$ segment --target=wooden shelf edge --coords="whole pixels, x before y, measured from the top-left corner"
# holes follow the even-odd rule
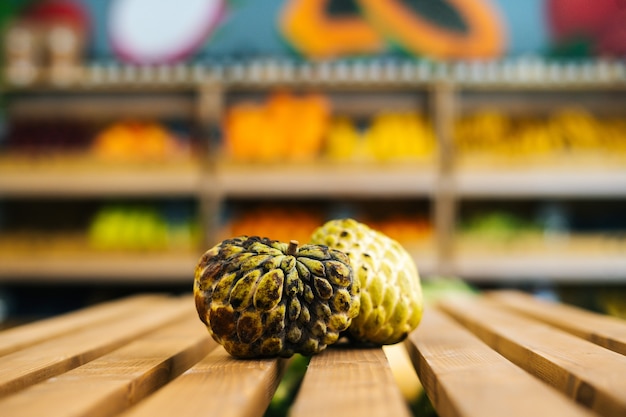
[[[311,164],[262,167],[229,164],[217,168],[217,180],[220,191],[228,196],[288,196],[292,197],[323,196],[333,197],[340,196],[422,196],[432,194],[436,186],[436,173],[432,165],[424,166],[409,166],[405,164],[398,166],[383,164],[364,164],[360,165],[342,164]]]
[[[452,185],[455,193],[463,197],[499,197],[542,197],[549,196],[566,197],[570,196],[591,198],[604,197],[626,196],[626,167],[619,169],[600,169],[596,170],[586,169],[516,169],[470,170],[463,170],[455,172],[453,176]]]
[[[198,164],[177,167],[165,164],[162,170],[153,165],[145,168],[139,165],[133,167],[99,166],[70,169],[54,167],[22,167],[14,168],[0,167],[0,194],[15,197],[37,196],[158,195],[194,195],[201,190],[203,180],[210,179],[214,187],[227,196],[291,196],[295,197],[318,196],[426,196],[434,193],[438,185],[438,176],[434,167],[418,163],[414,166],[377,164],[353,166],[347,165],[307,164],[303,166],[267,167],[256,165],[228,165],[216,168],[215,173],[204,174]],[[592,198],[626,196],[626,167],[622,169],[602,170],[482,170],[464,170],[455,172],[449,185],[454,193],[461,197],[543,197],[547,196]]]
[[[433,63],[423,60],[378,58],[358,60],[342,60],[310,62],[281,58],[252,59],[226,63],[217,61],[204,63],[150,66],[138,66],[115,63],[89,63],[75,67],[71,78],[55,82],[48,68],[40,68],[32,79],[13,79],[11,67],[3,68],[6,78],[5,82],[9,91],[21,91],[40,88],[68,91],[132,87],[147,90],[188,90],[204,84],[227,87],[256,88],[298,85],[321,87],[361,87],[370,89],[377,86],[401,88],[412,87],[428,87],[438,83],[446,82],[465,90],[519,89],[588,90],[604,90],[625,89],[626,71],[624,62],[620,60],[596,59],[574,62],[549,61],[538,58],[520,57],[508,59],[489,61],[464,61]]]
[[[202,179],[202,174],[199,166],[193,165],[177,167],[165,165],[161,170],[157,165],[144,169],[139,165],[135,167],[104,167],[100,166],[72,169],[37,167],[30,169],[23,167],[14,169],[10,168],[3,168],[0,172],[0,195],[16,197],[59,196],[68,196],[75,197],[120,195],[125,196],[167,195],[178,196],[194,195],[199,192]]]
[[[494,258],[457,255],[451,263],[451,268],[454,274],[470,282],[480,283],[551,282],[561,282],[585,284],[614,283],[626,284],[626,258],[620,254],[602,256],[584,257],[570,255],[540,256],[526,255],[494,256]]]
[[[193,282],[193,272],[200,255],[189,254],[149,253],[145,254],[125,255],[98,253],[78,254],[73,254],[45,257],[40,256],[30,257],[25,255],[7,256],[0,257],[0,282],[9,282],[18,283],[47,281],[56,283],[63,282],[97,283],[140,284],[183,284],[188,283],[190,289]]]

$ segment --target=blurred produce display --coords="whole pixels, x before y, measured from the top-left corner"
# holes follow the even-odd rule
[[[299,96],[282,92],[273,94],[263,103],[246,102],[232,106],[226,114],[223,127],[227,153],[233,160],[261,162],[298,161],[314,159],[321,151],[330,116],[330,104],[324,96],[316,94],[308,94]]]
[[[498,110],[485,111],[459,118],[454,127],[454,143],[460,155],[485,154],[512,159],[522,159],[527,157],[582,155],[587,156],[597,153],[615,158],[626,156],[626,120],[622,118],[599,118],[582,109],[576,108],[567,108],[555,112],[544,118],[535,117],[521,118],[514,118]]]
[[[190,202],[181,200],[140,202],[56,201],[42,200],[30,205],[22,202],[6,203],[0,220],[4,220],[0,227],[0,252],[4,255],[29,253],[62,254],[81,254],[87,252],[107,251],[112,252],[160,252],[185,253],[196,250],[200,246],[201,234],[198,217],[194,205]]]
[[[234,105],[228,110],[224,123],[225,146],[229,157],[236,161],[260,162],[301,161],[311,161],[317,158],[326,158],[332,161],[414,161],[432,157],[436,148],[436,140],[430,123],[420,114],[409,112],[382,112],[377,114],[364,126],[360,126],[356,121],[344,116],[331,117],[331,104],[324,95],[312,94],[298,96],[288,93],[273,93],[264,103],[245,102]]]
[[[300,242],[308,242],[313,231],[322,224],[324,219],[322,215],[316,210],[300,206],[286,208],[278,204],[268,204],[238,212],[234,217],[226,226],[223,234],[227,237],[244,235],[253,236],[270,237],[277,240],[288,241],[294,239]]]
[[[537,233],[541,231],[540,225],[532,219],[529,219],[510,211],[500,210],[493,210],[474,215],[461,221],[460,231],[467,236],[473,236],[475,239],[503,241],[518,239],[522,234]]]
[[[304,204],[297,204],[283,205],[275,203],[267,203],[251,208],[235,211],[231,219],[226,225],[222,233],[226,237],[245,235],[251,235],[268,236],[285,241],[295,239],[301,242],[308,242],[313,231],[324,223],[330,215],[327,211],[318,207],[308,207]],[[403,213],[392,213],[383,217],[365,214],[353,216],[373,228],[382,232],[401,243],[409,244],[427,241],[433,237],[433,226],[426,215],[407,215]]]
[[[423,117],[416,113],[401,113],[386,112],[375,115],[369,124],[363,131],[359,130],[354,122],[345,117],[338,117],[331,122],[326,141],[325,154],[330,160],[344,161],[348,160],[405,161],[423,160],[433,156],[436,149],[436,140],[430,123]]]
[[[489,208],[485,205],[483,209],[463,214],[458,223],[458,233],[454,242],[459,254],[468,254],[493,257],[498,256],[534,255],[548,257],[555,254],[566,254],[574,258],[587,258],[614,256],[619,257],[626,255],[626,221],[614,219],[624,210],[621,204],[587,205],[580,203],[567,203],[547,202],[536,205],[506,208],[501,207]]]
[[[143,121],[118,121],[102,127],[85,120],[19,119],[9,123],[1,148],[4,155],[11,157],[25,157],[40,161],[48,160],[52,157],[82,159],[90,162],[127,163],[178,161],[191,158],[193,154],[192,140],[186,135],[177,132],[162,123]]]
[[[200,242],[200,229],[197,221],[189,210],[184,205],[172,204],[162,207],[151,205],[123,204],[110,204],[102,207],[95,215],[88,229],[88,240],[91,247],[98,250],[141,250],[148,251],[171,250],[194,250]]]
[[[388,215],[384,218],[366,218],[362,221],[372,228],[379,231],[403,244],[407,244],[426,241],[432,238],[434,233],[432,224],[429,218],[424,215],[409,215],[397,213]]]
[[[192,152],[189,140],[178,135],[162,124],[156,122],[122,121],[109,125],[97,134],[91,145],[90,151],[92,155],[101,160],[111,162],[131,162],[172,160],[190,157]]]

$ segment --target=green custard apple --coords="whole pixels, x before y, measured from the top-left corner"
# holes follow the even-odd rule
[[[423,300],[420,280],[416,266],[411,256],[398,242],[364,224],[351,219],[332,220],[315,230],[311,239],[312,244],[325,245],[344,252],[349,256],[355,277],[361,288],[360,310],[358,316],[353,319],[348,331],[350,338],[358,342],[380,345],[396,344],[406,338],[408,334],[418,326],[421,320],[423,311]]]
[[[233,356],[242,358],[282,356],[287,358],[295,353],[310,355],[318,353],[339,339],[340,334],[349,327],[353,318],[358,314],[360,305],[359,290],[347,255],[340,251],[319,245],[304,245],[300,248],[295,240],[288,244],[265,238],[243,236],[225,240],[207,251],[201,258],[195,270],[194,295],[198,315],[205,324],[213,338]]]

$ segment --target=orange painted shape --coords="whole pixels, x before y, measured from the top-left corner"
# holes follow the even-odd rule
[[[295,49],[310,58],[316,59],[333,58],[345,55],[378,53],[384,51],[385,43],[381,35],[361,16],[337,17],[330,16],[325,13],[326,7],[330,0],[288,0],[279,19],[279,26],[282,33]]]
[[[396,0],[357,0],[362,8],[364,14],[373,25],[384,34],[397,42],[410,52],[417,55],[425,55],[435,58],[445,59],[454,58],[491,58],[499,56],[504,52],[506,44],[506,35],[500,16],[489,0],[446,0],[459,14],[469,29],[466,33],[460,33],[437,25],[430,20],[419,15]]]

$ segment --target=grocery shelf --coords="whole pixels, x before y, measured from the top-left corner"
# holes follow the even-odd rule
[[[600,115],[623,117],[626,88],[626,61],[600,59],[571,63],[524,58],[490,62],[437,63],[407,59],[383,58],[314,62],[274,59],[194,63],[187,65],[137,67],[112,63],[94,63],[77,68],[74,79],[55,85],[44,68],[32,84],[17,84],[5,79],[6,117],[10,120],[24,118],[110,119],[117,117],[186,119],[204,142],[212,145],[219,140],[219,125],[228,106],[239,101],[266,99],[268,93],[284,88],[299,93],[317,92],[329,96],[334,115],[367,120],[380,110],[421,112],[428,117],[439,139],[439,153],[432,161],[343,163],[320,160],[312,162],[234,163],[214,154],[200,155],[204,159],[187,163],[105,165],[84,161],[74,164],[56,161],[19,164],[0,162],[0,197],[21,198],[147,197],[196,198],[200,203],[200,220],[206,230],[205,241],[215,241],[221,204],[231,197],[250,200],[370,198],[380,200],[429,198],[437,242],[429,251],[409,248],[423,276],[452,273],[476,282],[550,281],[587,282],[626,282],[626,258],[622,252],[592,253],[584,251],[502,251],[480,253],[452,250],[458,205],[462,199],[574,198],[600,200],[626,198],[626,163],[615,158],[599,158],[591,167],[587,161],[565,164],[526,164],[502,158],[498,164],[459,164],[453,141],[453,124],[457,116],[495,107],[499,111],[518,116],[549,114],[553,110],[573,103]],[[197,257],[186,254],[134,254],[70,253],[57,256],[9,257],[0,253],[0,280],[93,280],[101,282],[187,282]]]
[[[622,255],[589,256],[578,256],[565,254],[548,256],[542,255],[525,255],[511,254],[505,255],[499,254],[498,256],[488,257],[477,257],[473,255],[459,255],[451,262],[450,269],[453,274],[474,283],[495,283],[546,282],[559,282],[592,284],[597,283],[626,283],[626,257]]]
[[[192,196],[199,191],[202,180],[202,171],[196,163],[160,164],[112,165],[90,164],[84,161],[79,164],[71,163],[65,165],[59,161],[49,163],[8,164],[0,162],[0,195],[7,197],[66,197],[139,196]]]
[[[454,274],[475,282],[520,282],[529,281],[581,283],[602,283],[607,282],[622,283],[626,282],[626,246],[623,236],[597,233],[563,235],[553,234],[545,235],[539,232],[519,231],[514,234],[510,232],[507,238],[489,238],[489,233],[457,236],[455,250],[449,265]]]
[[[465,90],[459,87],[456,112],[460,115],[467,115],[479,113],[484,111],[491,112],[499,112],[515,118],[534,117],[543,117],[554,113],[560,109],[592,109],[594,114],[605,116],[619,117],[623,115],[623,102],[626,89],[614,88],[592,88],[580,86],[579,87],[559,90],[546,88],[539,88],[531,89],[527,87],[520,89],[509,88]]]
[[[102,120],[131,117],[135,119],[145,118],[150,119],[190,119],[196,110],[194,97],[181,94],[147,94],[127,90],[120,94],[111,93],[95,95],[91,94],[65,94],[61,93],[51,94],[29,94],[13,95],[6,105],[8,114],[12,117],[19,118],[37,118],[48,119],[52,118]]]
[[[338,91],[323,89],[323,96],[329,101],[333,116],[348,117],[353,119],[370,118],[374,115],[385,112],[404,113],[426,113],[428,102],[426,91],[420,88],[405,88],[401,90],[387,89],[368,89],[362,87],[358,89]],[[235,89],[229,89],[226,99],[226,107],[231,107],[243,103],[263,103],[267,98],[268,93],[267,89],[260,91],[252,89],[239,90]],[[307,92],[318,90],[306,89]],[[277,91],[271,88],[271,92]]]
[[[572,89],[577,90],[626,88],[626,64],[621,60],[598,59],[572,61],[544,60],[540,58],[520,58],[491,61],[465,61],[436,63],[423,60],[392,58],[357,59],[311,62],[289,59],[266,59],[207,61],[189,64],[146,66],[123,65],[118,63],[93,63],[77,67],[72,78],[56,84],[45,69],[40,69],[39,74],[30,81],[6,79],[8,89],[21,91],[43,87],[55,90],[149,89],[155,90],[192,89],[200,85],[220,85],[228,88],[251,89],[273,87],[317,87],[327,89],[338,88],[403,88],[416,85],[427,86],[439,83],[452,83],[466,90],[541,89]],[[5,69],[4,74],[11,73]]]
[[[355,164],[347,163],[341,164],[307,163],[298,165],[287,163],[282,165],[226,164],[220,165],[216,171],[218,187],[224,195],[232,197],[302,197],[375,196],[379,197],[410,196],[424,196],[433,193],[436,186],[436,173],[432,164]]]
[[[458,170],[453,173],[451,182],[454,192],[461,197],[573,197],[590,199],[595,198],[605,198],[626,197],[626,165],[623,169],[603,170],[605,169],[592,170],[582,167],[578,169],[518,169],[468,170]]]
[[[34,254],[6,254],[0,255],[0,282],[38,282],[42,281],[59,282],[102,283],[182,284],[193,282],[193,270],[199,258],[199,254],[176,253],[166,252],[118,254],[111,254],[100,252],[79,251],[75,253],[53,254],[38,253]]]

